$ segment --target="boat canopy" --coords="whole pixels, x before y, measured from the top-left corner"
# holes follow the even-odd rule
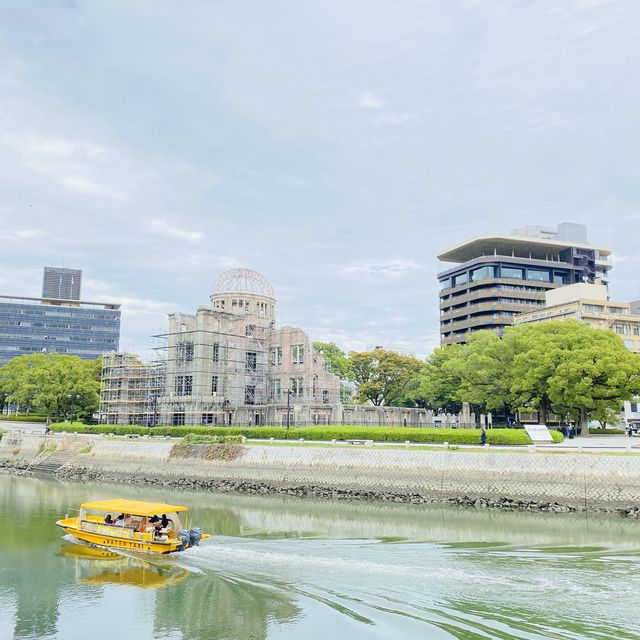
[[[82,503],[79,508],[84,509],[108,512],[117,512],[142,516],[150,516],[165,513],[174,513],[187,511],[188,507],[160,503],[146,502],[123,499],[113,499],[100,501]]]

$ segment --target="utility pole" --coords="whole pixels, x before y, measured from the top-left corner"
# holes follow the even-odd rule
[[[288,433],[290,426],[291,421],[290,406],[290,402],[291,396],[293,392],[290,388],[286,391],[287,397],[287,411],[286,424],[286,428],[287,440],[288,438]]]

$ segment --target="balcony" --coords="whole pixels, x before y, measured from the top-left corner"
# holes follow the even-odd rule
[[[473,317],[448,324],[440,326],[440,333],[447,333],[453,331],[475,328],[489,327],[498,325],[502,326],[513,325],[513,315],[505,315],[493,314],[493,315]]]
[[[506,302],[498,300],[493,302],[474,304],[444,312],[440,315],[440,320],[444,321],[449,319],[458,318],[478,313],[484,311],[488,312],[499,311],[512,311],[515,313],[521,313],[536,310],[543,306],[542,301],[540,305],[534,305],[523,303]]]
[[[555,283],[543,281],[518,279],[516,278],[488,278],[486,279],[478,280],[465,283],[452,288],[446,289],[440,291],[440,297],[447,296],[479,287],[486,287],[478,291],[487,291],[486,285],[510,285],[524,287],[541,287],[547,289],[554,289],[557,285]],[[524,293],[525,289],[519,292]],[[543,292],[536,292],[543,295]],[[460,295],[460,300],[464,297]]]

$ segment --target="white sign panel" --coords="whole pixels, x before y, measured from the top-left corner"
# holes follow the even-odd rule
[[[553,442],[553,439],[546,425],[526,425],[524,427],[532,442]]]

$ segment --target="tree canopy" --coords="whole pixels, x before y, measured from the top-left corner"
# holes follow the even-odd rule
[[[412,394],[416,404],[437,410],[455,411],[466,400],[482,411],[502,411],[514,413],[523,410],[537,410],[545,423],[551,411],[567,420],[582,421],[584,429],[589,418],[604,420],[619,412],[623,402],[640,393],[640,356],[629,352],[620,338],[612,331],[595,329],[574,321],[556,321],[508,327],[502,339],[490,331],[480,331],[470,335],[468,343],[436,349],[421,369]]]
[[[0,394],[4,396],[6,402],[16,404],[26,413],[36,411],[56,419],[66,419],[70,417],[79,417],[90,418],[98,406],[99,400],[100,374],[99,360],[84,361],[75,356],[52,353],[17,356],[0,368]]]
[[[406,406],[414,403],[408,394],[409,384],[418,375],[422,362],[411,356],[406,356],[382,349],[376,349],[367,352],[349,352],[349,360],[351,371],[351,379],[357,384],[356,397],[360,402],[370,402],[374,405]]]

